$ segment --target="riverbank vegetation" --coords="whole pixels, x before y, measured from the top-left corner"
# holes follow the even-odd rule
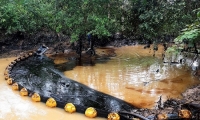
[[[188,29],[192,29],[193,31],[188,32],[185,34],[191,34],[190,38],[194,35],[199,34],[199,26],[199,14],[200,3],[196,0],[188,1],[190,0],[178,0],[174,1],[164,0],[153,1],[143,0],[103,0],[105,1],[93,0],[94,1],[86,0],[73,1],[67,0],[35,0],[31,1],[25,0],[0,0],[0,25],[1,33],[10,34],[15,34],[19,32],[23,34],[30,34],[37,30],[46,29],[53,31],[57,33],[62,33],[71,36],[71,40],[78,40],[78,36],[89,34],[99,37],[110,36],[117,32],[121,32],[124,36],[128,37],[135,36],[141,36],[145,39],[149,39],[153,40],[158,39],[165,36],[171,36],[175,37],[179,35],[181,30],[188,24],[193,24],[188,26]]]
[[[71,43],[78,41],[78,47],[75,48],[78,54],[81,54],[84,43],[89,41],[89,48],[93,49],[93,45],[104,45],[109,41],[114,39],[123,40],[127,40],[121,44],[131,43],[136,40],[142,43],[147,43],[148,48],[150,43],[154,43],[154,49],[157,50],[156,46],[158,42],[168,43],[171,42],[176,42],[175,46],[171,47],[168,51],[187,51],[192,49],[192,52],[199,53],[200,25],[200,3],[196,0],[160,0],[156,1],[142,0],[103,0],[105,1],[97,0],[92,1],[88,0],[71,1],[69,0],[34,0],[30,1],[26,0],[0,0],[0,35],[1,33],[0,42],[2,47],[1,49],[5,48],[5,45],[10,45],[18,43],[24,48],[25,46],[42,43],[45,40],[35,40],[42,38],[31,39],[37,34],[45,31],[45,34],[49,34],[45,42],[54,44],[56,42],[60,41],[61,35],[69,36]],[[11,39],[7,39],[6,36],[12,36]],[[8,40],[13,41],[9,44]],[[81,42],[84,40],[89,40],[87,41]],[[24,39],[21,42],[20,39]],[[51,36],[53,33],[54,37]]]

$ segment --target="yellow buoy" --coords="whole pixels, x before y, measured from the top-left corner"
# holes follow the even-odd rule
[[[11,85],[13,81],[12,78],[8,78],[7,80],[7,84],[10,85]]]
[[[85,114],[87,117],[92,118],[96,117],[97,115],[97,111],[92,107],[90,107],[86,109]]]
[[[159,114],[157,116],[157,120],[167,120],[168,119],[168,115],[164,113]]]
[[[65,110],[66,111],[70,113],[76,112],[76,107],[71,103],[67,103],[64,108]]]
[[[15,84],[12,84],[12,89],[15,90],[19,90],[19,87],[17,83],[13,83]]]
[[[108,116],[108,120],[120,120],[120,117],[118,113],[109,113]]]
[[[190,111],[186,109],[182,109],[184,110],[180,110],[178,113],[179,117],[184,119],[188,119],[192,117],[192,115]]]
[[[51,107],[56,107],[57,105],[57,104],[54,98],[49,98],[46,102],[46,106]]]
[[[6,69],[4,72],[5,77],[7,75],[9,75],[9,70]]]
[[[25,96],[29,95],[28,94],[28,92],[26,88],[22,88],[20,91],[20,95]]]
[[[40,102],[41,100],[41,98],[39,94],[38,93],[34,93],[31,98],[32,98],[32,100],[36,102]]]
[[[5,80],[8,80],[9,78],[9,76],[7,75],[5,75]]]

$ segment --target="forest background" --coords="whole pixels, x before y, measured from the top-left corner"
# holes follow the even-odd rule
[[[168,42],[172,37],[178,45],[180,49],[185,44],[189,44],[190,47],[195,47],[198,45],[200,36],[200,4],[199,0],[0,0],[0,34],[5,39],[0,39],[0,44],[6,43],[5,36],[19,35],[27,38],[32,35],[33,35],[38,31],[50,31],[56,34],[58,39],[60,34],[69,36],[71,42],[77,41],[81,37],[87,36],[88,34],[95,36],[99,39],[107,39],[111,37],[116,33],[120,33],[124,38],[132,40],[138,39],[141,40]]]

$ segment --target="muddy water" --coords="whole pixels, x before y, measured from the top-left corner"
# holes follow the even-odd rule
[[[155,57],[151,57],[154,51],[147,49],[143,49],[143,46],[130,46],[128,47],[122,47],[116,49],[117,57],[112,57],[109,61],[100,60],[93,66],[77,66],[71,70],[64,72],[66,76],[78,81],[100,91],[110,94],[131,103],[136,106],[146,108],[152,108],[161,95],[164,101],[167,98],[175,98],[180,97],[180,94],[186,89],[191,86],[199,83],[184,66],[166,65],[160,64],[161,62],[162,49],[160,46],[158,53],[157,51]],[[46,107],[44,103],[39,102],[39,103],[32,102],[29,97],[24,97],[20,96],[18,91],[12,91],[11,87],[7,85],[4,79],[3,75],[5,67],[16,58],[6,58],[4,59],[0,59],[0,101],[0,120],[72,120],[70,119],[79,120],[107,120],[102,118],[97,118],[91,119],[86,117],[82,114],[75,113],[73,114],[66,113],[63,109],[55,108],[50,108]],[[100,54],[104,54],[107,49],[99,49],[97,52]],[[61,60],[62,64],[66,61]],[[57,62],[59,63],[59,59]]]
[[[185,67],[187,66],[162,64],[162,59],[161,61],[163,50],[162,46],[159,46],[159,50],[155,54],[156,57],[153,57],[153,51],[149,49],[143,49],[143,46],[125,46],[127,47],[116,48],[117,57],[112,57],[109,61],[100,60],[100,62],[97,61],[94,66],[77,66],[72,70],[68,70],[63,73],[70,78],[89,86],[90,87],[103,92],[114,96],[124,100],[138,107],[145,108],[153,108],[158,100],[162,95],[162,102],[168,98],[180,98],[182,92],[184,92],[187,88],[191,86],[199,83],[199,81],[191,75],[190,71]],[[98,49],[97,54],[104,54],[107,49]]]
[[[0,120],[107,120],[103,118],[97,118],[91,119],[86,117],[82,114],[76,113],[70,114],[66,112],[62,109],[56,108],[50,108],[46,107],[44,103],[38,102],[40,103],[32,102],[30,98],[31,97],[24,97],[20,96],[18,91],[13,91],[11,87],[7,85],[3,75],[4,71],[4,70],[9,63],[15,59],[16,58],[7,58],[3,59],[0,59],[0,105]]]

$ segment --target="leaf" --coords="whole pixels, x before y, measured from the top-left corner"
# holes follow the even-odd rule
[[[197,17],[200,18],[200,11],[198,12],[197,13]]]

